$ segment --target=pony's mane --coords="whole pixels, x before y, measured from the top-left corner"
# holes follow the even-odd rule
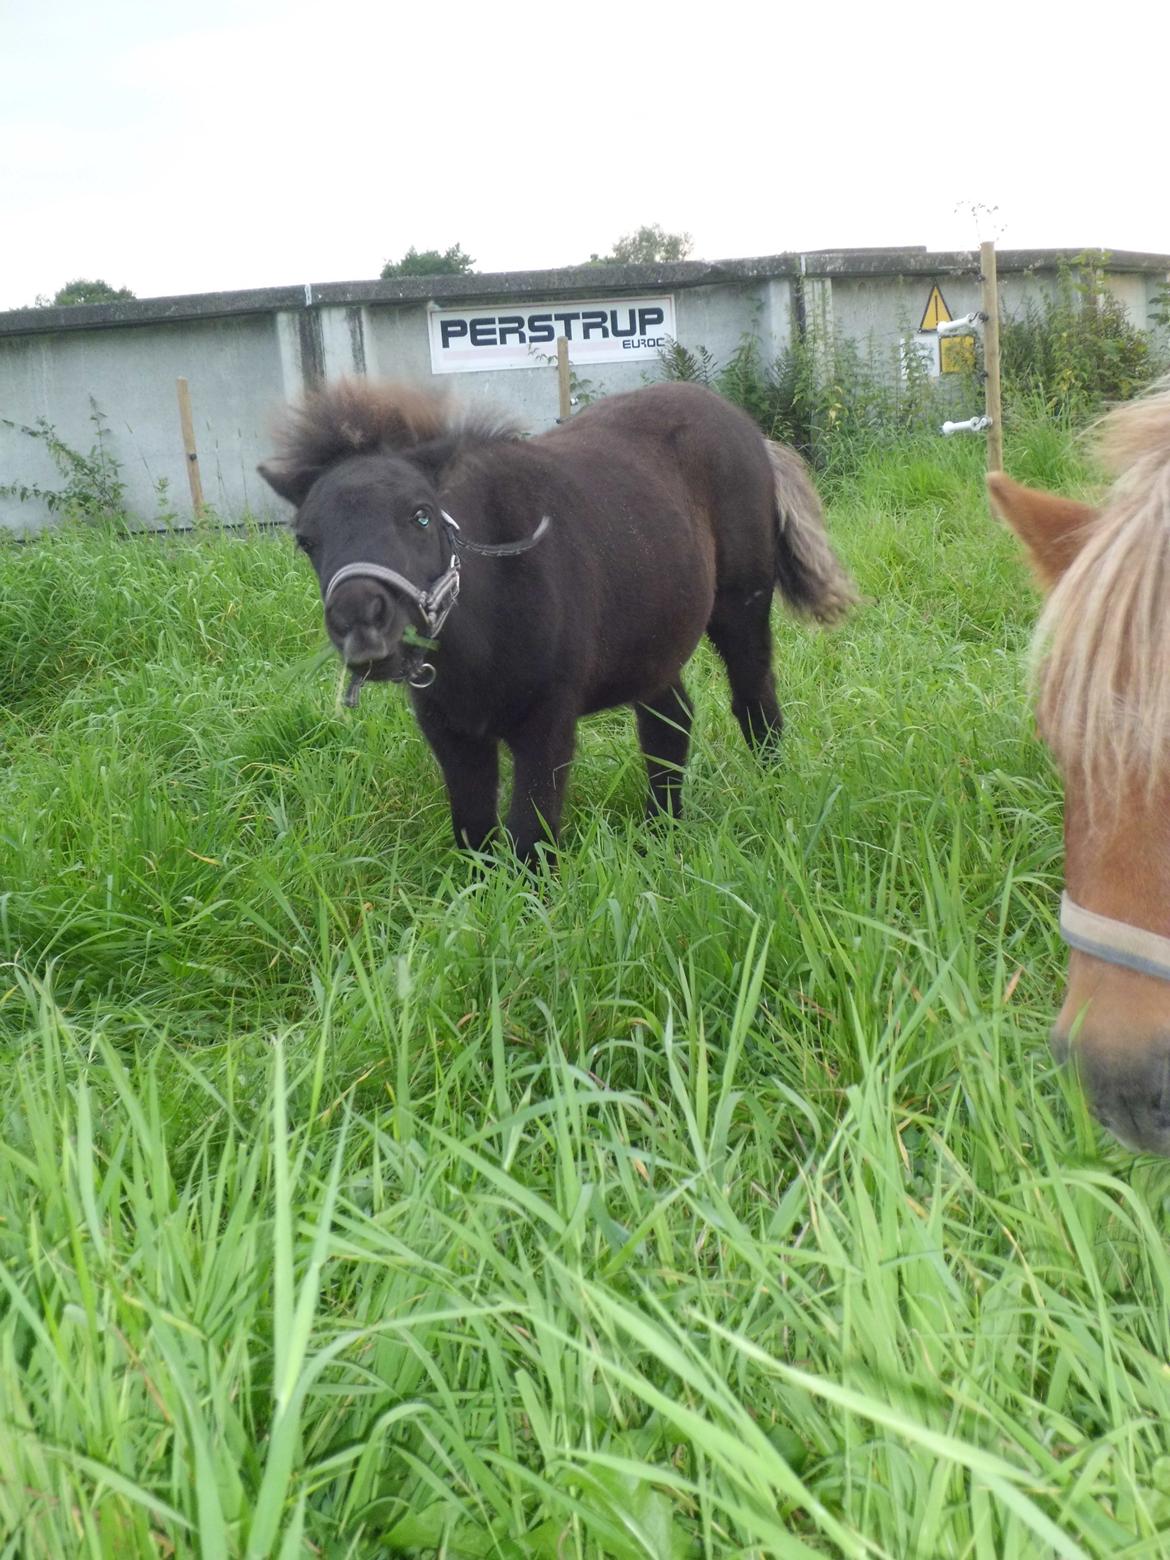
[[[1063,767],[1082,776],[1090,802],[1119,796],[1122,783],[1141,773],[1150,787],[1170,770],[1170,379],[1164,379],[1149,395],[1114,410],[1097,425],[1095,442],[1102,462],[1116,479],[1081,549],[1051,593],[1038,624],[1036,645],[1045,656],[1038,673],[1039,705],[1045,737]]]
[[[471,443],[518,437],[518,430],[508,422],[483,411],[469,412],[453,407],[445,395],[417,387],[358,379],[342,379],[307,395],[300,403],[287,408],[277,429],[278,461],[293,467],[323,470],[348,456],[359,453],[402,453],[443,439]]]

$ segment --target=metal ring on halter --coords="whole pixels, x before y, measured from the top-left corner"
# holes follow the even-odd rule
[[[429,662],[422,662],[406,680],[412,688],[421,690],[431,687],[437,675],[435,666]],[[420,675],[424,673],[430,673],[425,678]]]

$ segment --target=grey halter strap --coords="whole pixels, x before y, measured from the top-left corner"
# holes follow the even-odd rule
[[[1060,932],[1063,939],[1070,947],[1104,961],[1149,976],[1170,981],[1170,938],[1084,909],[1065,892],[1061,900]]]
[[[458,523],[445,511],[439,511],[451,550],[448,567],[427,589],[423,590],[397,571],[375,562],[360,560],[344,565],[333,574],[324,590],[324,604],[327,608],[337,587],[346,580],[358,577],[374,578],[407,596],[419,609],[431,637],[437,636],[458,597],[460,585],[460,553],[465,550],[487,557],[511,557],[528,551],[542,539],[550,524],[549,516],[543,516],[531,536],[514,543],[484,544],[473,542],[463,537]]]
[[[332,576],[324,593],[324,603],[326,608],[338,586],[348,579],[361,577],[377,579],[408,597],[418,608],[431,637],[438,633],[458,597],[460,581],[460,563],[458,554],[453,552],[447,569],[427,590],[422,590],[404,576],[389,567],[370,561],[359,561],[344,565]]]

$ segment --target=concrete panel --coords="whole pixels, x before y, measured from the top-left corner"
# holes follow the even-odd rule
[[[92,418],[95,405],[108,425],[107,449],[121,464],[130,512],[145,523],[160,514],[159,482],[166,480],[169,503],[185,521],[191,512],[186,459],[179,428],[176,378],[188,378],[205,500],[222,516],[274,509],[254,467],[268,450],[266,431],[281,397],[283,369],[272,315],[98,331],[0,337],[0,415],[27,425],[43,416],[70,447],[88,452],[96,441]],[[11,428],[0,426],[0,478],[59,489],[63,482],[41,444]],[[36,529],[52,518],[45,506],[1,497],[0,522],[17,530]]]

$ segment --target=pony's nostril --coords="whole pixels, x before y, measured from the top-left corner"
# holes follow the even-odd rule
[[[1126,1146],[1134,1150],[1170,1156],[1170,1053],[1160,1048],[1155,1054],[1123,1063],[1095,1061],[1091,1055],[1077,1056],[1096,1113],[1103,1125]]]
[[[387,620],[389,615],[388,603],[383,593],[379,591],[372,594],[366,606],[366,621],[373,626],[383,626]]]

